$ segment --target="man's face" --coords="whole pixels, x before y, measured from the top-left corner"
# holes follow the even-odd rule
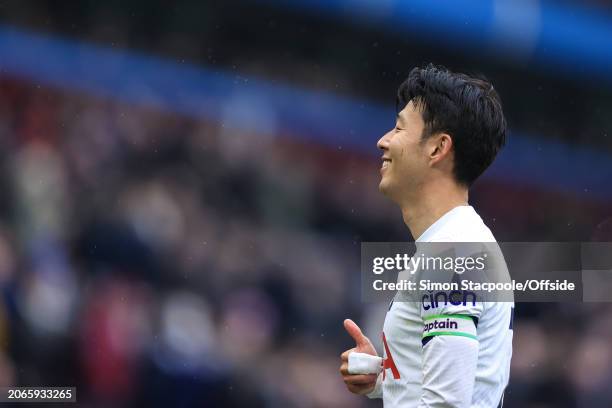
[[[420,110],[411,100],[402,111],[398,114],[395,127],[384,135],[377,143],[377,147],[383,151],[381,173],[381,180],[379,186],[380,191],[395,201],[401,201],[406,194],[410,195],[416,192],[423,181],[426,173],[429,168],[424,144],[421,143],[421,137],[425,125]]]

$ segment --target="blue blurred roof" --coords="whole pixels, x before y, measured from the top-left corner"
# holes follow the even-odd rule
[[[395,107],[298,88],[275,82],[162,59],[134,52],[129,52],[51,36],[36,34],[5,26],[0,26],[0,73],[44,85],[85,92],[98,96],[155,107],[188,116],[216,121],[248,130],[249,134],[271,131],[270,122],[274,130],[290,136],[331,146],[358,150],[377,155],[375,144],[380,135],[395,123]],[[577,193],[584,196],[612,199],[612,156],[590,149],[513,133],[507,147],[486,174],[486,178],[534,186],[547,190]],[[260,120],[265,115],[269,120]]]
[[[563,4],[552,1],[528,0],[258,0],[263,3],[267,3],[323,15],[330,15],[375,27],[385,31],[399,33],[416,42],[428,41],[433,44],[473,51],[477,53],[518,60],[522,63],[531,63],[542,68],[554,68],[553,73],[564,73],[590,79],[594,76],[612,83],[612,20],[610,16],[582,6]]]

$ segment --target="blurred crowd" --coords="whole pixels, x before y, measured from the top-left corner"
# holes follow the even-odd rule
[[[0,385],[76,385],[78,402],[89,406],[332,407],[380,406],[375,402],[349,394],[338,375],[339,353],[353,345],[342,329],[342,319],[352,317],[377,344],[387,304],[363,304],[360,299],[359,253],[361,241],[411,239],[397,210],[377,193],[377,160],[354,152],[328,149],[272,134],[252,134],[231,124],[199,121],[140,107],[54,90],[6,78],[0,79],[0,285],[3,301],[0,307]],[[525,304],[517,307],[512,374],[505,407],[612,407],[612,308],[607,304]],[[503,207],[493,187],[481,187],[476,204],[490,214]],[[513,220],[493,219],[498,235],[532,230],[534,225],[518,230]],[[554,214],[536,224],[538,228],[559,228]]]
[[[270,137],[245,134],[218,124],[199,123],[153,111],[39,88],[4,79],[1,84],[2,174],[2,225],[0,237],[0,277],[3,290],[1,382],[9,385],[77,385],[79,401],[118,406],[351,406],[357,400],[345,392],[337,374],[337,355],[346,342],[340,334],[341,320],[360,303],[348,295],[357,293],[358,281],[350,275],[358,270],[359,242],[336,239],[333,229],[344,235],[351,209],[338,208],[340,199],[358,200],[359,191],[344,192],[322,182],[325,170],[308,161],[295,160],[302,152]],[[346,213],[337,220],[327,206]],[[372,200],[370,211],[375,213],[376,200]],[[367,210],[367,199],[359,205]]]

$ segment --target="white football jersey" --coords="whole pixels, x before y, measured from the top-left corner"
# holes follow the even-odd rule
[[[384,408],[417,407],[463,407],[494,408],[502,405],[504,389],[508,383],[512,350],[512,325],[514,306],[513,302],[482,302],[463,298],[462,302],[449,301],[443,296],[434,301],[424,297],[415,301],[393,301],[386,315],[383,330],[384,364],[376,389],[370,394],[370,398],[383,398]],[[422,242],[495,242],[494,236],[471,206],[459,206],[448,212],[427,229],[416,241],[417,246]],[[405,278],[401,273],[399,279]]]

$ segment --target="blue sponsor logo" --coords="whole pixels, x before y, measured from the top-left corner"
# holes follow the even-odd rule
[[[462,305],[465,306],[471,303],[474,307],[476,304],[476,293],[469,291],[454,290],[449,292],[442,291],[438,292],[429,292],[428,294],[424,294],[422,298],[422,306],[424,310],[434,309],[440,307],[447,306],[448,304],[456,306]]]

